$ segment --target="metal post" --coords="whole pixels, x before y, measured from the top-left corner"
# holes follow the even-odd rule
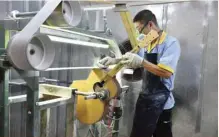
[[[39,11],[32,11],[34,12],[28,12],[18,13],[17,12],[16,17],[31,17],[35,16],[38,12]]]
[[[9,70],[2,65],[5,64],[1,62],[0,71],[0,137],[9,137],[9,107],[8,98],[9,78]],[[3,32],[1,36],[2,36],[2,39],[0,40],[4,41],[0,44],[0,46],[1,49],[5,49],[7,45],[9,38],[9,31],[4,29],[1,29],[4,31],[0,31],[1,32]],[[3,61],[2,59],[1,61]]]
[[[113,116],[114,119],[114,125],[113,130],[112,137],[119,137],[119,119],[120,119],[122,115],[120,103],[120,97],[118,97],[114,100],[116,100],[116,104],[117,104],[114,109],[114,115],[113,113],[114,117]]]
[[[38,82],[39,72],[35,71],[21,71],[17,70],[17,71],[20,75],[25,81],[27,84],[26,90],[27,96],[27,114],[26,133],[26,137],[39,137],[40,135],[40,126],[39,128],[40,122],[40,112],[36,104],[37,101],[38,103],[39,97],[39,91]]]
[[[114,123],[112,137],[119,137],[119,123],[123,113],[122,111],[123,111],[121,104],[121,95],[124,93],[126,93],[129,87],[130,86],[124,86],[120,88],[122,89],[122,91],[120,95],[117,97],[115,99],[114,104],[114,108],[115,106],[113,113]]]
[[[21,104],[21,116],[22,126],[20,127],[20,131],[23,131],[20,133],[20,137],[27,137],[25,136],[26,132],[26,115],[27,117],[26,112],[26,94],[25,96],[26,93],[25,88],[26,90],[26,86],[25,83],[18,86],[22,89],[21,90],[21,93],[23,93],[19,96],[23,96],[25,99],[22,98],[21,100],[21,98],[18,100],[22,101]],[[10,101],[10,96],[9,98],[9,103]],[[17,86],[19,85],[17,85],[15,85]]]
[[[40,137],[47,137],[47,127],[48,129],[47,125],[48,121],[47,123],[48,119],[48,117],[47,110],[50,110],[48,109],[43,109],[45,110],[41,110],[40,118],[41,116],[40,120],[41,124],[40,122],[40,128],[41,134],[40,132]]]
[[[8,94],[8,70],[0,69],[0,137],[9,137],[9,111]]]
[[[74,134],[74,106],[75,108],[74,104],[67,104],[66,107],[66,130],[65,137],[74,137],[73,132]]]
[[[69,99],[73,102],[69,103],[67,103],[66,106],[66,128],[65,137],[75,137],[74,134],[74,130],[77,128],[75,127],[74,126],[74,120],[75,120],[74,118],[76,114],[75,110],[76,106],[75,100],[76,102],[75,95],[71,95],[73,96]],[[72,93],[76,91],[76,89],[75,89],[71,91],[73,92]]]

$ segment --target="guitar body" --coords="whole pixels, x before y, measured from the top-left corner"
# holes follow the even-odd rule
[[[103,87],[101,88],[106,89],[109,91],[109,97],[108,99],[103,101],[100,99],[91,99],[85,100],[84,96],[79,95],[77,96],[76,109],[76,116],[78,120],[82,123],[87,124],[93,124],[101,120],[107,110],[108,100],[116,96],[122,91],[118,82],[115,78],[112,78],[105,82],[105,83]],[[95,91],[93,89],[94,84],[98,82],[101,82],[101,80],[107,73],[107,71],[100,69],[92,69],[87,79],[88,80],[82,80],[74,81],[71,85],[72,88],[75,88],[82,92],[91,92]]]

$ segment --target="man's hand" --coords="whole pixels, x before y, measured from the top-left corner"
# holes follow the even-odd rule
[[[119,59],[113,58],[108,56],[100,60],[97,64],[98,67],[103,68],[108,68],[109,65],[113,65],[118,63],[119,61]]]
[[[130,52],[128,52],[124,55],[123,55],[121,63],[126,65],[128,67],[133,68],[137,68],[141,67],[144,59],[138,55]]]

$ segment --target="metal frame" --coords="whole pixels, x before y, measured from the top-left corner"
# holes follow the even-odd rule
[[[5,137],[9,137],[9,107],[10,103],[15,103],[27,101],[27,108],[26,115],[27,113],[26,128],[26,137],[37,137],[42,136],[45,134],[40,132],[41,127],[46,127],[46,121],[47,113],[46,109],[49,108],[54,107],[65,104],[74,103],[74,98],[73,96],[68,100],[59,99],[40,102],[39,101],[39,73],[38,71],[26,71],[16,70],[24,81],[21,81],[17,83],[12,81],[11,83],[9,81],[9,76],[10,66],[7,65],[11,63],[9,63],[4,55],[0,55],[0,136]],[[19,23],[16,21],[8,19],[7,21],[4,20],[0,23],[3,28],[5,38],[1,41],[4,42],[0,44],[1,51],[5,52],[4,48],[5,49],[9,40],[9,30],[21,30],[31,19],[20,19],[21,22]],[[26,91],[26,95],[17,96],[13,97],[9,97],[9,93],[8,88],[9,88],[9,84],[17,84],[24,86]],[[73,122],[71,119],[70,123],[68,118],[66,126],[67,130],[66,133],[66,137],[70,137],[72,135],[71,131],[73,131]],[[70,104],[72,105],[67,105],[67,116],[72,118],[74,113],[74,105]],[[16,27],[13,27],[13,24],[17,24]]]
[[[7,137],[9,137],[9,105],[7,97],[8,98],[8,70],[2,70],[1,68],[0,73],[0,98],[1,96],[0,102],[1,106],[0,107],[0,136]]]
[[[8,67],[10,66],[7,66],[7,61],[5,61],[5,57],[2,53],[2,55],[0,55],[0,66],[1,64],[0,71],[0,136],[5,137],[9,137],[9,104],[8,100],[9,92],[8,94],[9,82],[9,72]],[[9,32],[7,30],[3,29],[2,30],[4,34],[4,38],[2,39],[2,43],[0,44],[0,48],[5,49],[9,39]]]
[[[27,97],[27,113],[26,134],[27,137],[38,136],[40,135],[40,127],[39,129],[40,121],[40,112],[37,107],[35,103],[39,101],[39,95],[38,80],[39,72],[35,71],[26,72],[20,71],[18,71],[18,72],[22,78],[26,81],[27,85],[26,89]]]
[[[107,2],[103,0],[95,1],[97,0],[90,0],[90,4],[89,6],[85,6],[85,10],[90,10],[101,9],[101,8],[98,7],[102,7],[102,9],[107,9],[112,9],[115,4],[125,4],[129,7],[135,6],[150,5],[162,4],[175,3],[187,2],[191,2],[191,0],[164,0],[166,1],[162,0],[155,0],[157,1],[152,0],[142,1],[133,1],[135,0],[129,1],[115,1],[117,0],[113,1],[107,1]]]
[[[72,137],[74,129],[73,125],[74,119],[75,97],[73,93],[77,90],[75,89],[64,87],[59,86],[61,87],[54,86],[53,90],[59,90],[62,88],[72,93],[72,94],[69,98],[63,97],[65,98],[59,97],[61,98],[54,97],[54,99],[51,99],[51,95],[47,101],[47,97],[44,98],[42,94],[37,91],[33,94],[30,92],[33,92],[32,87],[31,90],[28,84],[32,84],[30,79],[26,82],[20,81],[20,83],[11,82],[11,84],[16,84],[21,86],[25,86],[27,89],[27,94],[16,96],[12,96],[8,98],[9,103],[19,103],[27,101],[27,117],[26,136],[29,137],[33,137],[37,136],[46,137],[47,134],[46,129],[47,129],[48,113],[47,109],[59,106],[65,104],[67,105],[66,122],[66,137]],[[31,78],[35,82],[31,81],[35,84],[37,84],[37,82],[33,78],[39,74],[37,73],[32,72],[31,74],[33,74]],[[22,75],[24,79],[28,78],[24,76],[31,76],[30,74],[26,75],[22,73]],[[30,95],[31,94],[32,98],[28,99],[28,91]],[[5,130],[7,130],[6,127]],[[39,101],[42,100],[44,101]]]

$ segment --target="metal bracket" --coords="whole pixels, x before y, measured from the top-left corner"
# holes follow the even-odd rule
[[[32,18],[24,18],[24,19],[22,18],[20,19],[8,19],[0,20],[0,25],[4,27],[4,29],[11,30],[15,30],[19,31],[23,29],[28,23],[31,19]]]
[[[72,88],[68,87],[59,86],[47,84],[39,84],[39,89],[40,93],[44,95],[45,93],[45,95],[49,95],[58,97],[67,98],[71,98],[73,94],[77,89]]]
[[[0,54],[0,68],[7,69],[8,69],[12,66],[11,65],[7,58],[6,54],[2,54],[1,56]]]
[[[128,10],[126,4],[115,4],[115,6],[114,11],[117,12],[127,12]]]

